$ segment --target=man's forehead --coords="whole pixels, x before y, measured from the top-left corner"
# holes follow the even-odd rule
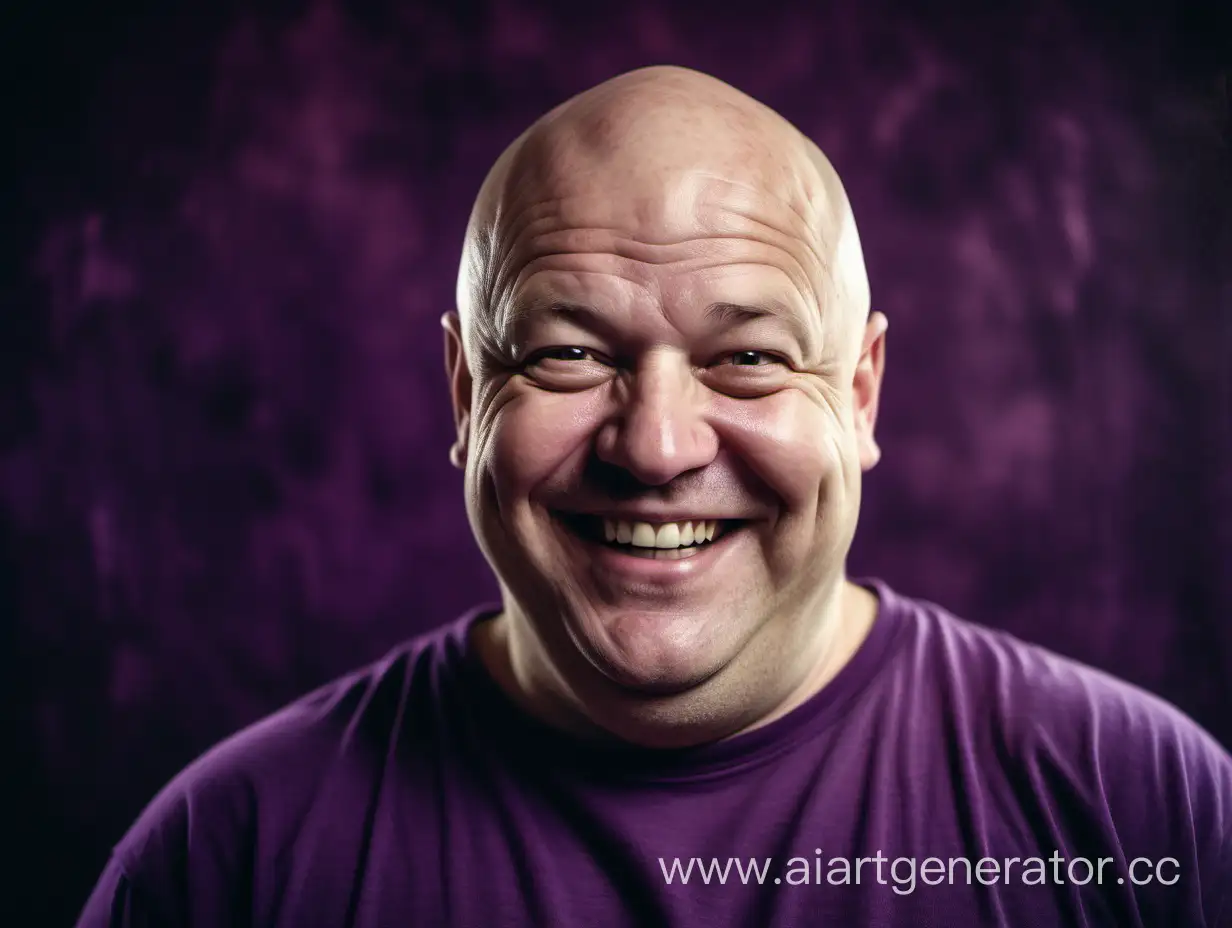
[[[633,182],[601,171],[562,180],[550,193],[523,191],[524,199],[512,200],[494,232],[522,261],[561,253],[613,253],[652,264],[745,261],[753,250],[774,247],[794,253],[794,260],[824,264],[825,243],[816,236],[817,224],[801,207],[760,186],[688,169],[650,181]]]

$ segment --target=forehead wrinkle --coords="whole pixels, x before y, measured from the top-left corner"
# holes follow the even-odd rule
[[[699,198],[729,217],[735,216],[772,234],[765,237],[727,230],[717,234],[680,237],[659,237],[652,241],[617,225],[573,224],[567,218],[572,212],[581,220],[594,200],[593,194],[572,192],[580,186],[577,178],[558,178],[556,183],[567,189],[544,199],[535,199],[524,186],[519,186],[514,200],[502,217],[496,288],[497,293],[504,289],[504,284],[539,258],[561,254],[585,254],[588,250],[560,242],[571,234],[608,233],[611,241],[604,243],[617,256],[653,265],[673,261],[672,255],[657,256],[655,252],[662,247],[709,239],[745,240],[779,249],[795,267],[793,285],[809,296],[819,312],[829,309],[827,295],[838,288],[830,278],[834,269],[814,207],[812,218],[805,213],[806,204],[812,207],[808,182],[793,170],[794,189],[789,196],[780,196],[759,185],[723,177],[706,169],[689,169],[691,177],[708,179],[716,186],[746,193],[732,202],[733,197],[699,191]],[[765,207],[767,199],[783,207],[783,213]],[[588,172],[593,185],[595,172]]]
[[[799,277],[791,281],[802,293],[810,295],[819,310],[824,309],[826,288],[817,286],[813,272],[824,278],[832,270],[823,245],[805,224],[802,235],[773,221],[773,217],[759,218],[754,210],[727,207],[724,211],[772,234],[764,236],[731,230],[651,241],[618,226],[578,226],[563,222],[558,212],[547,208],[548,204],[540,204],[545,208],[532,207],[539,215],[511,223],[521,234],[506,235],[499,248],[496,290],[501,290],[510,278],[520,276],[522,271],[543,259],[556,256],[614,255],[619,258],[643,264],[658,265],[679,262],[687,265],[710,259],[704,255],[677,257],[679,249],[694,243],[744,241],[779,251],[789,260]],[[750,256],[739,255],[732,264],[767,264]],[[584,240],[593,235],[601,239],[590,249]],[[541,226],[531,234],[525,234],[536,226]]]
[[[819,236],[812,234],[801,236],[779,228],[774,224],[751,214],[732,209],[735,214],[756,225],[771,230],[782,239],[778,242],[766,242],[750,234],[733,234],[722,237],[761,243],[777,248],[789,257],[801,277],[801,281],[793,281],[793,285],[811,294],[813,302],[820,312],[825,308],[822,293],[816,285],[806,263],[796,251],[800,246],[814,260],[822,278],[829,278],[831,265],[823,251],[823,244]],[[806,223],[807,233],[815,232]],[[802,281],[806,286],[801,288]]]
[[[825,332],[834,322],[834,308],[830,288],[818,290],[802,260],[792,248],[771,244],[755,236],[726,235],[701,237],[687,241],[749,241],[779,250],[789,258],[789,267],[749,255],[740,255],[737,260],[717,259],[713,256],[699,255],[678,259],[667,253],[656,260],[655,252],[671,249],[671,245],[641,242],[624,235],[618,230],[600,230],[614,233],[608,250],[596,252],[573,249],[534,249],[531,243],[510,242],[503,251],[491,296],[493,334],[503,340],[514,331],[518,318],[526,316],[528,308],[523,297],[528,279],[543,271],[588,276],[636,276],[622,272],[622,265],[668,264],[677,259],[685,272],[744,267],[758,267],[782,276],[814,311],[816,320]],[[554,257],[583,258],[594,255],[616,257],[616,267],[610,270],[567,267],[542,267]],[[807,325],[793,309],[787,320],[804,335],[799,339],[810,356],[821,346],[807,333]],[[790,244],[806,247],[824,275],[828,268],[814,249],[793,236],[785,236]],[[554,302],[545,297],[531,296],[531,302]],[[534,256],[521,261],[527,250],[535,250]],[[630,241],[642,248],[631,250],[626,247]],[[570,300],[554,300],[562,305]],[[824,338],[821,345],[833,340]]]
[[[561,251],[545,251],[523,261],[527,247],[524,237],[525,230],[540,221],[551,221],[553,217],[553,207],[559,203],[560,197],[543,201],[532,201],[520,210],[507,211],[495,225],[494,268],[490,276],[490,287],[485,297],[490,316],[501,312],[511,296],[518,290],[519,282],[528,269],[539,259],[573,253]],[[502,225],[506,234],[500,234]]]
[[[589,253],[570,250],[542,254],[520,266],[516,274],[503,293],[494,300],[494,312],[504,314],[511,303],[516,303],[527,289],[526,282],[539,273],[559,273],[584,276],[619,277],[624,283],[632,283],[636,274],[625,273],[627,265],[644,265],[657,263],[612,252],[599,252]],[[716,261],[705,256],[698,256],[680,261],[684,273],[724,268],[762,268],[783,276],[791,287],[817,310],[819,317],[826,313],[827,306],[817,302],[819,298],[806,278],[807,287],[802,287],[789,271],[780,265],[767,260],[759,260],[750,256],[742,256],[736,261]],[[618,266],[612,270],[566,267],[542,267],[543,262],[560,257],[585,257],[599,253],[605,257],[616,256]],[[810,292],[814,296],[813,300],[808,299]],[[644,282],[636,285],[642,287]]]

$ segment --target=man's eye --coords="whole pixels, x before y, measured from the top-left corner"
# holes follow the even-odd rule
[[[733,353],[728,356],[727,362],[733,366],[741,366],[745,367],[762,366],[779,363],[779,358],[764,351],[746,350]]]
[[[543,350],[535,354],[530,360],[531,364],[538,363],[547,360],[572,361],[584,361],[593,358],[590,352],[583,348],[572,346],[562,346]]]

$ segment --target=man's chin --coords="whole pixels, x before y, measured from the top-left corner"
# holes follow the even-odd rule
[[[593,667],[614,687],[626,694],[647,699],[664,698],[682,694],[701,686],[717,673],[726,662],[711,652],[712,648],[695,641],[680,640],[679,636],[657,636],[643,631],[635,636],[626,635],[590,642],[585,655]]]
[[[714,671],[682,667],[665,670],[661,667],[635,667],[627,664],[623,666],[608,666],[599,668],[608,681],[623,694],[635,699],[650,700],[666,699],[693,691],[712,677]]]

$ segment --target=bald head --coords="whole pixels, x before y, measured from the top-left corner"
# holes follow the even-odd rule
[[[641,69],[615,77],[559,105],[535,122],[501,155],[485,179],[471,215],[458,283],[458,306],[465,327],[488,328],[522,263],[534,255],[519,251],[518,243],[534,226],[544,203],[553,202],[564,221],[578,228],[621,229],[652,245],[669,245],[700,233],[717,237],[742,234],[733,224],[730,205],[766,197],[786,210],[778,234],[796,238],[816,262],[823,278],[816,302],[845,326],[862,323],[869,313],[869,291],[859,239],[848,198],[834,168],[819,148],[779,114],[724,82],[692,70],[665,66]],[[728,202],[727,210],[708,209],[706,193],[721,193]]]

